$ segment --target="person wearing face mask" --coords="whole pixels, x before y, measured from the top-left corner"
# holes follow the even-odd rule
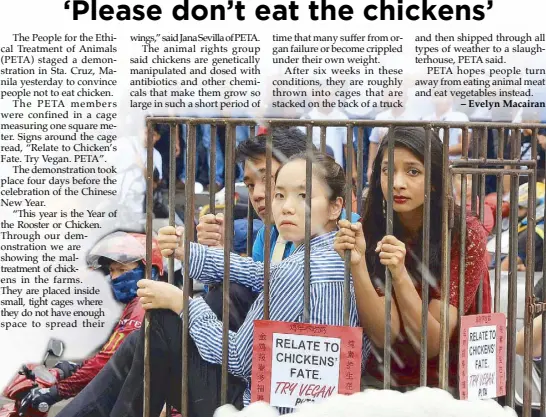
[[[50,406],[62,400],[74,397],[91,382],[108,362],[128,335],[141,327],[145,312],[138,300],[137,293],[137,282],[145,277],[146,255],[146,234],[128,233],[120,231],[107,235],[97,243],[88,254],[86,261],[90,268],[102,271],[110,282],[114,298],[125,306],[119,320],[107,341],[97,354],[80,364],[67,361],[58,362],[55,367],[61,370],[63,379],[51,388],[35,388],[28,393],[25,400],[31,403],[32,407],[37,409],[39,404],[44,403]],[[156,242],[154,238],[152,253],[152,279],[156,281],[163,272],[163,260]]]
[[[343,169],[330,157],[317,153],[313,157],[311,208],[311,240],[305,242],[306,153],[295,155],[280,165],[274,177],[275,191],[271,209],[279,236],[295,245],[292,254],[271,267],[269,302],[269,320],[301,323],[304,306],[304,276],[305,246],[310,245],[310,294],[309,323],[343,326],[344,296],[344,262],[333,249],[333,242],[343,207],[346,183]],[[181,289],[167,283],[140,280],[138,295],[144,309],[150,310],[150,416],[158,416],[165,401],[179,408],[182,383],[181,358],[182,305],[184,297]],[[220,401],[222,349],[222,323],[203,297],[195,297],[189,300],[189,326],[190,340],[184,352],[188,355],[188,412],[185,417],[212,416]],[[134,349],[120,349],[105,369],[85,391],[105,392],[100,397],[83,399],[76,404],[77,398],[60,413],[58,417],[123,416],[143,416],[144,331],[132,334],[129,342],[135,341]],[[250,396],[254,320],[264,319],[264,264],[249,257],[230,256],[230,283],[237,282],[254,289],[258,294],[244,321],[237,331],[229,331],[227,403],[239,409],[249,404]],[[158,241],[163,257],[172,256],[190,264],[190,277],[207,283],[220,282],[224,279],[224,250],[191,242],[189,259],[184,258],[182,229],[169,226],[159,230]],[[349,305],[349,326],[359,327],[355,298],[351,285]],[[363,334],[362,363],[364,368],[370,352],[370,341]],[[291,412],[290,408],[278,408],[280,414]]]

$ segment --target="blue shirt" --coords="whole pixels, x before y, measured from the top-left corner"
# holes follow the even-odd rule
[[[259,262],[264,262],[265,244],[265,225],[259,230],[253,245],[252,260]],[[270,257],[272,257],[273,253],[279,233],[275,226],[271,226],[270,239],[271,244],[270,247]],[[287,242],[283,256],[283,259],[289,256],[295,250],[294,246],[291,242]]]
[[[336,231],[311,239],[310,247],[310,323],[341,326],[343,322],[343,310],[344,262],[332,247]],[[231,254],[230,260],[230,280],[246,286],[260,293],[250,310],[243,324],[237,332],[229,332],[228,372],[247,380],[247,388],[244,395],[245,407],[250,403],[250,378],[251,374],[254,321],[263,319],[264,296],[264,264],[251,259]],[[299,245],[291,255],[280,263],[271,267],[270,284],[270,320],[289,322],[302,322],[304,295],[304,275],[305,245]],[[189,312],[189,332],[199,351],[202,358],[211,363],[222,364],[222,335],[223,325],[202,298],[190,299]],[[190,277],[210,284],[223,281],[224,249],[211,248],[191,242],[190,249]],[[354,289],[351,284],[350,311],[349,325],[355,327],[359,326]],[[370,350],[370,343],[367,337],[363,335],[362,365],[364,369]],[[283,414],[293,411],[287,407],[278,411]]]
[[[253,247],[252,257],[254,261],[264,262],[265,242],[265,225],[259,230],[254,242]],[[271,226],[270,253],[270,257],[272,257],[277,239],[280,234],[275,226]],[[292,254],[295,248],[292,242],[287,242],[284,254],[283,259],[287,257]],[[358,221],[360,217],[357,213],[352,213],[352,218],[351,220],[353,223]],[[346,218],[345,214],[346,212],[344,208],[341,214],[341,220]]]

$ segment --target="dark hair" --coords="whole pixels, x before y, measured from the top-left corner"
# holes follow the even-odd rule
[[[272,152],[273,158],[282,163],[294,155],[306,151],[307,137],[300,129],[296,128],[277,127],[272,129]],[[256,159],[260,157],[264,157],[266,153],[267,138],[268,134],[261,134],[252,139],[248,139],[240,143],[237,148],[237,162],[243,162],[249,159]]]
[[[346,186],[346,182],[345,173],[342,167],[330,156],[314,150],[311,157],[313,174],[317,175],[328,186],[329,192],[329,201],[335,201],[338,197],[345,198]],[[279,173],[284,166],[290,162],[297,160],[306,160],[307,156],[307,152],[301,152],[292,156],[286,161],[279,168],[275,176],[275,183]]]
[[[160,138],[166,137],[168,138],[170,134],[170,128],[168,124],[160,123],[152,123],[151,125],[152,131],[160,135],[162,137]]]
[[[366,261],[370,269],[370,274],[373,279],[384,281],[385,268],[380,262],[379,257],[375,250],[378,242],[385,236],[386,226],[386,220],[383,210],[383,203],[387,196],[383,196],[381,185],[381,167],[384,153],[388,151],[388,141],[386,136],[380,145],[374,162],[366,200],[362,215],[363,230],[366,242]],[[443,196],[443,146],[439,136],[431,130],[431,163],[430,228],[429,263],[429,269],[433,279],[439,284],[441,275],[441,243]],[[405,148],[415,155],[420,161],[424,163],[425,135],[425,128],[411,127],[393,127],[393,136],[395,147],[401,147]],[[409,274],[415,279],[421,280],[422,238],[422,233],[419,231],[419,237],[415,247],[407,248],[406,265]],[[395,211],[393,217],[393,235],[402,241],[407,241],[408,237]],[[455,226],[453,230],[453,242],[458,239],[457,231],[460,220],[460,211],[456,207],[455,214]]]

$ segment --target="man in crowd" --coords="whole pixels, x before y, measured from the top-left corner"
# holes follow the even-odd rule
[[[121,232],[115,232],[104,237],[92,248],[87,257],[87,263],[91,268],[100,270],[107,276],[110,282],[115,299],[126,305],[121,316],[110,337],[97,354],[80,364],[66,361],[59,362],[54,366],[61,370],[61,380],[55,385],[50,388],[36,388],[30,391],[22,401],[21,410],[25,411],[29,407],[36,410],[47,408],[62,400],[74,397],[90,383],[107,363],[128,335],[141,327],[145,313],[140,304],[136,295],[137,289],[137,282],[145,277],[146,249],[146,235],[142,234]],[[163,272],[163,260],[154,238],[152,253],[152,279],[158,279]]]

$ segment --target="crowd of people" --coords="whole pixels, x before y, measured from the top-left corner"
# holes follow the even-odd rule
[[[425,198],[425,129],[418,127],[394,127],[392,133],[394,141],[393,204],[393,233],[386,235],[386,199],[389,192],[388,171],[389,157],[384,129],[375,128],[369,132],[369,168],[363,169],[367,182],[367,191],[362,213],[347,213],[343,210],[346,193],[345,158],[346,142],[339,144],[344,134],[326,135],[331,154],[313,153],[311,209],[311,240],[305,240],[306,162],[306,136],[300,128],[272,128],[273,151],[270,179],[265,176],[267,135],[260,130],[255,137],[237,132],[237,155],[238,177],[248,189],[249,201],[260,220],[272,214],[269,320],[298,322],[303,320],[305,248],[310,250],[310,302],[309,321],[316,324],[343,325],[344,254],[349,250],[351,279],[349,306],[349,325],[363,328],[362,367],[364,387],[382,387],[383,375],[381,352],[385,341],[385,271],[392,275],[391,336],[394,360],[391,370],[393,388],[404,391],[419,386],[422,321],[423,233],[423,210]],[[223,322],[222,312],[224,268],[224,223],[222,215],[209,214],[201,218],[197,228],[197,243],[190,243],[189,258],[185,259],[183,227],[161,227],[157,236],[157,247],[165,259],[172,256],[189,264],[191,278],[209,285],[209,292],[189,299],[189,322],[190,340],[187,348],[189,381],[189,416],[212,416],[220,402]],[[151,312],[150,344],[151,416],[158,416],[167,403],[180,410],[183,300],[186,295],[179,287],[160,280],[141,279],[143,257],[127,256],[121,258],[98,253],[89,264],[102,268],[109,268],[115,294],[123,294],[123,302],[139,302],[139,310]],[[229,317],[228,402],[240,409],[250,403],[253,323],[264,315],[264,225],[254,240],[252,256],[230,255]],[[491,260],[486,245],[493,229],[492,214],[484,217],[484,224],[468,209],[463,219],[460,192],[454,212],[454,226],[450,241],[449,324],[449,384],[455,391],[458,362],[458,332],[460,240],[466,240],[463,314],[476,314],[480,303],[485,314],[492,311],[492,301],[488,269]],[[143,416],[144,332],[139,326],[123,338],[107,362],[101,363],[102,369],[58,415],[62,417],[105,416]],[[442,217],[434,214],[430,219],[428,321],[427,327],[428,385],[437,387],[440,344]],[[431,214],[443,212],[443,136],[431,132]],[[50,398],[60,390],[55,386],[48,392],[33,391],[28,399],[36,406],[43,402],[52,403],[62,397]],[[463,154],[461,132],[449,132],[449,155],[454,158]],[[443,100],[438,100],[433,119],[442,120],[454,111]],[[160,142],[165,133],[156,125],[156,155],[161,152]],[[393,111],[391,115],[381,114],[380,119],[396,120],[405,117]],[[466,223],[466,237],[459,234],[461,221]],[[269,182],[271,207],[267,205],[266,186]],[[161,167],[167,158],[163,157],[154,167]],[[116,273],[118,263],[125,267]],[[292,411],[282,407],[280,414]],[[503,209],[488,205],[492,210]]]
[[[301,130],[305,132],[305,124],[307,120],[345,120],[410,121],[447,121],[460,123],[469,121],[530,122],[538,122],[542,119],[539,114],[522,109],[495,108],[488,110],[479,108],[474,111],[451,96],[429,98],[417,97],[411,89],[404,87],[398,92],[403,94],[390,97],[386,93],[384,101],[393,107],[381,108],[356,108],[322,105],[308,109],[294,108],[277,109],[274,113],[267,113],[267,117],[300,119],[302,123]],[[226,133],[224,125],[217,125],[215,142],[216,146],[216,169],[211,178],[210,168],[211,146],[211,125],[203,124],[196,127],[196,175],[197,189],[212,189],[211,184],[215,184],[215,191],[221,190],[225,184],[225,168],[224,163]],[[363,141],[363,167],[362,178],[365,185],[370,177],[372,162],[377,152],[377,148],[387,130],[387,128],[364,128]],[[326,152],[334,158],[338,164],[346,168],[347,131],[345,127],[327,127],[326,132]],[[160,125],[156,128],[158,135],[155,143],[154,166],[163,168],[158,174],[166,185],[168,181],[168,170],[170,133],[168,125]],[[186,180],[186,168],[185,163],[187,132],[187,125],[181,125],[176,144],[176,177],[177,187],[183,190]],[[462,129],[452,128],[449,131],[449,151],[450,159],[459,158],[462,154]],[[235,135],[237,146],[250,137],[250,126],[236,126]],[[521,153],[522,159],[529,159],[531,155],[529,131],[523,131],[523,136]],[[488,158],[496,157],[498,140],[491,131],[488,140]],[[313,142],[318,148],[320,143],[320,129],[316,127],[313,130]],[[236,170],[236,183],[243,180],[243,165],[238,163]],[[356,152],[358,132],[355,128],[352,144]],[[493,181],[488,181],[488,191],[492,192],[497,189]],[[539,159],[544,161],[544,150],[542,146],[539,150]],[[510,155],[509,141],[506,142],[505,157]],[[236,117],[252,117],[241,113]],[[256,135],[262,130],[257,126],[255,130]],[[438,133],[443,140],[443,130]],[[542,144],[546,147],[546,135]],[[507,129],[506,136],[510,133]]]

